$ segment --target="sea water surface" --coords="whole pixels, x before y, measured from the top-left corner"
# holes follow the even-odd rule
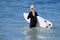
[[[0,40],[60,40],[60,0],[0,0]],[[52,22],[54,26],[53,27],[49,29],[37,27],[36,29],[29,29],[29,25],[24,18],[23,15],[24,12],[28,13],[30,10],[30,5],[32,5],[32,3],[35,7],[35,11],[37,11],[38,15]]]

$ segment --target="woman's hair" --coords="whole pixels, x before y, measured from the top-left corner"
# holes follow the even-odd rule
[[[29,7],[34,9],[34,5],[32,5]]]

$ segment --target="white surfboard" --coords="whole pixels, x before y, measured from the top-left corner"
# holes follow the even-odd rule
[[[39,16],[37,16],[38,23],[40,27],[47,28],[53,27],[52,22],[48,21],[48,20],[43,18]],[[27,17],[29,13],[23,13],[25,20],[29,23],[30,23],[30,19],[27,19]]]

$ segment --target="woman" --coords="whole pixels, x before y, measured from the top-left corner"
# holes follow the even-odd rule
[[[38,14],[37,13],[34,9],[34,6],[32,4],[30,8],[31,11],[30,11],[28,16],[27,19],[31,18],[30,19],[30,28],[36,27],[37,23],[37,18]]]

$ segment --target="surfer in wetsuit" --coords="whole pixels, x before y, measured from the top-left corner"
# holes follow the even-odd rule
[[[30,28],[36,27],[37,23],[37,18],[38,14],[37,13],[34,9],[34,6],[32,4],[30,8],[32,10],[30,11],[28,16],[27,19],[31,18],[30,19]]]

